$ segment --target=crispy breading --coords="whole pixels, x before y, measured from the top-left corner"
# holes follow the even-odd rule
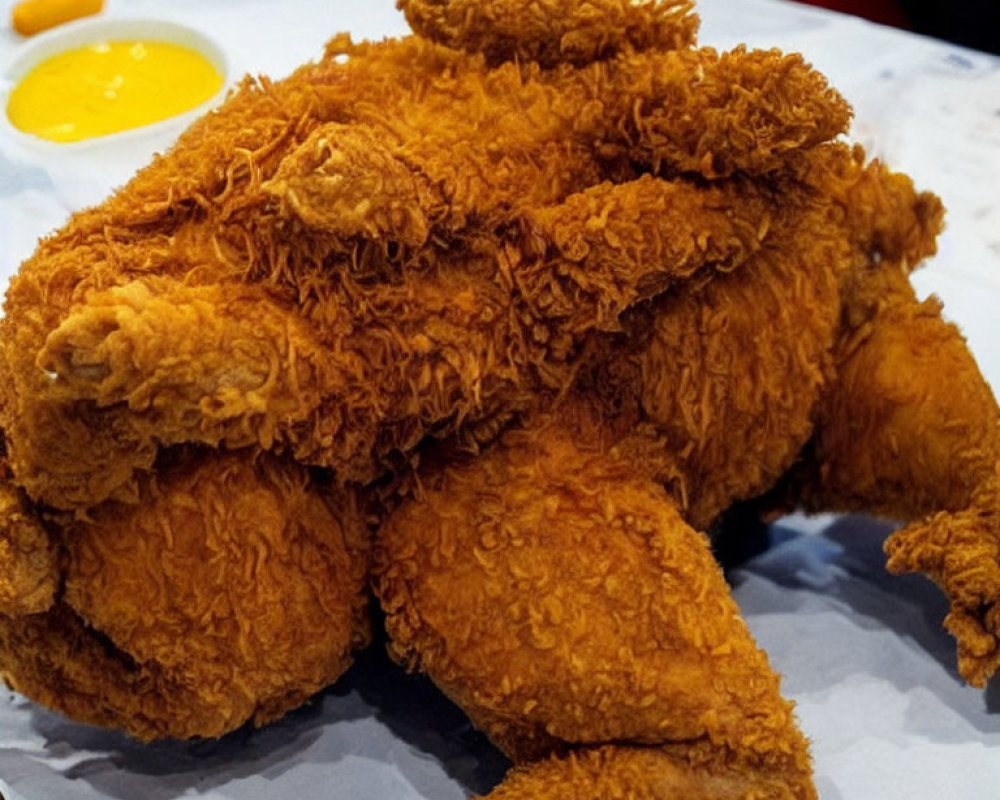
[[[52,606],[59,583],[59,569],[57,549],[45,529],[40,523],[23,493],[11,484],[5,464],[0,463],[4,481],[0,487],[0,573],[0,615],[18,616],[43,612]]]
[[[588,745],[616,742],[666,746],[698,770],[711,763],[786,776],[800,787],[796,796],[809,797],[809,762],[804,739],[792,721],[791,705],[779,695],[777,678],[747,632],[705,536],[686,525],[667,493],[654,482],[637,476],[629,462],[602,451],[584,428],[563,427],[572,410],[564,408],[557,419],[545,417],[502,438],[488,453],[463,465],[429,470],[416,498],[393,514],[378,534],[374,571],[376,590],[386,614],[392,654],[412,668],[424,671],[517,761],[558,749],[561,743]]]
[[[529,9],[519,0],[453,0],[449,3],[430,0],[397,0],[415,34],[458,49],[484,53],[492,64],[518,59],[548,66],[563,63],[580,65],[627,50],[666,50],[686,48],[694,44],[698,23],[691,0],[673,0],[633,2],[629,0],[598,0],[582,4],[573,0],[542,0]]]
[[[483,800],[569,800],[642,797],[663,800],[800,800],[813,796],[792,778],[790,782],[782,776],[771,776],[735,767],[719,767],[692,771],[683,759],[661,748],[607,746],[572,752],[565,758],[552,758],[515,768],[501,785]]]
[[[11,283],[0,328],[0,422],[4,441],[0,511],[0,670],[17,689],[72,716],[149,738],[219,735],[250,720],[263,724],[338,677],[367,636],[368,534],[376,535],[376,582],[399,660],[427,671],[507,752],[524,761],[492,797],[815,798],[806,744],[772,670],[742,623],[703,533],[732,503],[764,495],[768,502],[895,512],[913,522],[888,543],[892,570],[925,569],[949,594],[962,674],[980,684],[999,667],[998,407],[957,332],[942,321],[937,302],[917,303],[907,276],[933,249],[943,220],[940,200],[843,142],[851,108],[801,56],[768,51],[696,49],[690,2],[402,0],[417,35],[370,44],[335,36],[320,59],[279,82],[249,79],[118,192],[42,242]]]
[[[368,534],[357,501],[349,493],[317,485],[303,468],[266,456],[239,453],[216,455],[176,453],[156,481],[144,486],[139,504],[122,508],[112,502],[93,512],[91,519],[68,524],[62,533],[63,586],[57,602],[42,613],[4,615],[0,627],[0,668],[11,686],[79,719],[125,729],[138,738],[219,736],[253,718],[259,725],[280,715],[339,677],[368,637],[367,594]]]

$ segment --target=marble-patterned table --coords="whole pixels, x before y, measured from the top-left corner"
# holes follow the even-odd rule
[[[1000,796],[1000,694],[995,685],[982,693],[962,685],[955,672],[952,643],[939,627],[945,604],[932,586],[920,578],[891,579],[882,569],[881,543],[890,527],[863,517],[792,518],[773,527],[771,548],[733,573],[734,591],[753,631],[785,678],[784,689],[797,703],[801,724],[813,741],[817,783],[823,800],[882,798],[978,800]],[[345,681],[279,723],[259,732],[242,731],[216,743],[140,745],[110,733],[67,722],[12,693],[0,691],[0,793],[9,800],[112,798],[302,799],[455,800],[489,789],[502,775],[506,764],[423,679],[403,676],[376,652],[366,655]],[[738,43],[803,51],[855,105],[854,139],[944,198],[950,212],[939,255],[917,275],[918,290],[943,297],[948,315],[961,326],[993,387],[1000,382],[1000,59],[782,0],[701,0],[702,42],[724,48]],[[236,75],[248,70],[278,76],[317,54],[328,35],[346,28],[358,38],[404,33],[405,25],[390,0],[351,3],[326,0],[130,0],[110,1],[108,14],[174,19],[213,33],[229,55]],[[0,134],[0,281],[3,285],[40,236],[62,223],[71,211],[98,200],[172,140],[175,130],[138,137],[114,145],[66,149],[32,147]],[[24,44],[8,29],[0,29],[0,69]]]

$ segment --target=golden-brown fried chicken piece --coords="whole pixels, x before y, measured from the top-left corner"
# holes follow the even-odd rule
[[[0,485],[0,615],[19,616],[44,611],[51,606],[59,581],[59,570],[57,549],[22,493],[10,483],[10,475],[5,463],[0,460],[0,474],[2,478]]]
[[[521,0],[490,0],[484,3],[473,0],[397,0],[414,32],[426,38],[461,50],[483,53],[491,64],[518,59],[550,66],[562,63],[581,65],[625,51],[654,49],[669,50],[688,48],[694,44],[698,23],[691,0],[634,3],[627,0],[599,0],[585,4],[570,0],[541,0],[528,14]]]
[[[778,694],[778,679],[747,631],[705,537],[688,526],[665,491],[650,479],[637,476],[631,462],[603,451],[587,427],[568,427],[548,417],[505,437],[486,454],[464,465],[430,470],[417,498],[394,513],[378,535],[374,575],[396,658],[428,674],[496,742],[518,761],[566,748],[624,742],[663,748],[674,757],[663,763],[698,773],[733,768],[787,782],[792,797],[812,797],[805,740],[792,721],[791,705]],[[572,409],[561,409],[560,418],[572,417]]]
[[[356,500],[348,492],[319,485],[301,466],[271,457],[240,453],[217,455],[191,452],[173,456],[156,480],[144,485],[140,505],[105,505],[88,520],[67,524],[60,538],[64,583],[58,599],[30,614],[0,614],[0,669],[12,686],[80,720],[122,728],[139,738],[218,736],[252,719],[260,724],[283,714],[338,677],[349,665],[352,652],[367,641],[367,530]]]
[[[8,292],[4,368],[13,385],[0,413],[16,478],[33,497],[63,508],[85,508],[104,499],[134,497],[136,481],[155,461],[157,446],[188,442],[289,449],[302,461],[334,468],[343,479],[372,480],[395,451],[409,452],[430,429],[445,433],[525,407],[524,395],[570,383],[589,331],[614,328],[623,309],[702,267],[728,269],[768,230],[768,193],[746,180],[713,188],[637,176],[636,163],[666,175],[695,170],[710,176],[774,170],[792,155],[842,131],[847,107],[800,58],[764,53],[698,51],[629,53],[576,70],[539,71],[533,64],[484,71],[481,61],[415,39],[397,43],[351,47],[346,65],[329,56],[276,86],[247,86],[220,111],[197,124],[176,146],[103,206],[80,214],[23,266]],[[618,247],[648,233],[659,257]],[[85,447],[65,448],[94,428],[114,431]],[[605,241],[599,266],[584,258],[584,248]],[[580,305],[568,324],[561,317],[567,303]],[[595,214],[603,222],[591,229],[578,227]]]
[[[550,758],[513,769],[503,783],[483,800],[572,800],[629,797],[654,798],[658,800],[795,800],[804,796],[782,778],[741,767],[714,766],[694,773],[682,759],[660,748],[605,746],[572,752],[564,758]]]
[[[816,404],[831,388],[843,293],[852,291],[854,246],[843,229],[842,198],[814,194],[805,183],[786,186],[788,204],[770,220],[773,231],[740,267],[623,315],[623,337],[613,357],[579,379],[572,399],[503,439],[486,453],[460,467],[428,463],[414,498],[391,516],[378,535],[375,563],[376,586],[399,660],[428,674],[502,747],[520,761],[573,751],[575,760],[538,768],[538,775],[560,774],[580,791],[614,786],[618,769],[631,776],[627,752],[587,750],[625,741],[655,748],[643,758],[659,787],[642,789],[664,797],[733,792],[717,777],[731,769],[746,777],[764,797],[812,797],[807,755],[770,670],[737,617],[705,540],[688,525],[706,526],[733,502],[768,490],[791,465],[814,432]],[[922,196],[900,191],[901,219],[911,212],[925,242],[936,234],[939,213]],[[895,181],[876,166],[854,171],[855,195],[869,182]],[[517,792],[545,791],[531,768],[510,778]],[[599,777],[578,765],[597,762],[604,771]],[[854,157],[837,146],[828,156]],[[553,797],[573,790],[559,784]]]
[[[886,542],[891,572],[923,571],[933,578],[950,598],[951,610],[944,624],[958,641],[958,664],[963,678],[980,687],[1000,668],[1000,496],[997,470],[1000,463],[1000,412],[957,328],[942,321],[940,303],[934,299],[918,302],[903,272],[895,271],[857,295],[867,314],[859,326],[845,330],[835,350],[838,380],[825,395],[819,409],[819,428],[799,490],[806,507],[870,511],[913,522]]]

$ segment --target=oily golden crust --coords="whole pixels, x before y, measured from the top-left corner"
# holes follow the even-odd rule
[[[110,497],[133,496],[140,473],[151,467],[157,446],[197,442],[211,445],[285,447],[300,461],[334,468],[342,479],[372,480],[392,451],[410,452],[433,424],[460,423],[523,407],[533,392],[562,389],[572,380],[580,347],[591,332],[617,329],[622,311],[701,270],[732,270],[759,248],[775,211],[772,197],[738,181],[702,189],[683,181],[670,182],[646,176],[624,184],[603,183],[569,197],[565,203],[525,212],[492,247],[491,257],[467,256],[461,272],[453,262],[406,269],[396,284],[355,283],[348,272],[325,280],[343,293],[323,298],[323,325],[310,325],[259,284],[192,285],[154,276],[90,293],[47,336],[33,366],[19,370],[20,403],[7,428],[11,463],[31,495],[57,507],[82,508]],[[89,425],[116,426],[115,446],[75,453],[57,445],[87,416]],[[24,429],[40,415],[30,407],[44,407],[54,415],[43,428]]]
[[[802,469],[794,477],[798,499],[810,509],[864,510],[912,522],[887,540],[888,568],[895,573],[923,571],[943,588],[952,606],[944,624],[957,640],[959,673],[973,685],[983,686],[1000,665],[1000,494],[997,490],[997,466],[1000,461],[1000,414],[989,386],[984,381],[958,330],[943,320],[938,300],[917,301],[902,267],[878,275],[856,295],[855,316],[864,322],[843,332],[834,350],[837,378],[818,405],[818,432]]]
[[[872,270],[886,262],[908,273],[926,258],[935,254],[937,237],[943,229],[944,210],[940,198],[929,192],[917,192],[910,176],[892,171],[881,161],[868,161],[862,147],[836,143],[816,148],[799,164],[802,180],[830,198],[838,208],[832,220],[840,229],[860,262],[850,264],[852,269],[845,271],[845,295],[854,303],[877,297],[885,290],[870,282],[875,275],[892,275],[894,270]]]
[[[883,294],[875,318],[841,337],[835,352],[837,379],[818,407],[819,431],[811,450],[817,468],[802,498],[809,506],[867,510],[899,519],[914,519],[939,510],[956,511],[968,508],[977,489],[992,479],[1000,449],[996,403],[956,328],[942,320],[938,300],[917,301],[903,273],[897,273],[893,294]]]
[[[563,758],[553,758],[513,768],[503,783],[482,800],[588,800],[600,798],[638,797],[660,800],[805,800],[816,797],[814,791],[797,776],[766,775],[754,771],[722,767],[692,770],[682,757],[660,748],[605,747],[576,751]]]
[[[296,277],[297,270],[323,254],[316,247],[349,255],[355,242],[296,241],[285,227],[288,215],[268,200],[267,183],[308,138],[324,126],[359,139],[342,145],[357,156],[376,136],[383,151],[440,187],[448,203],[438,211],[454,222],[509,212],[510,207],[558,203],[569,194],[623,173],[622,157],[660,170],[700,172],[704,165],[709,175],[778,169],[800,148],[808,148],[845,130],[850,115],[846,103],[798,56],[762,51],[719,54],[710,49],[674,52],[625,53],[609,62],[544,74],[533,64],[507,64],[485,71],[481,60],[411,38],[375,45],[334,40],[324,61],[304,67],[280,83],[246,81],[221,109],[198,121],[166,155],[159,157],[102,206],[75,215],[73,224],[40,246],[38,255],[52,260],[68,249],[86,247],[86,270],[76,269],[46,291],[105,285],[122,272],[133,278],[148,272],[178,276],[196,267],[201,280],[214,280],[233,272],[271,281]],[[358,185],[359,198],[378,207],[382,193]],[[200,233],[196,253],[189,250],[194,233]],[[62,306],[69,297],[48,297]]]
[[[800,55],[741,48],[719,54],[710,49],[664,53],[646,62],[641,55],[622,59],[617,75],[622,87],[638,87],[645,102],[640,108],[623,109],[618,127],[630,133],[629,157],[651,165],[655,172],[692,171],[709,178],[727,177],[738,172],[763,175],[798,166],[803,157],[808,163],[813,148],[847,131],[852,112],[849,105]],[[608,136],[611,147],[619,142]]]
[[[0,673],[11,688],[50,708],[56,709],[79,721],[112,728],[124,728],[140,738],[162,736],[163,720],[178,729],[219,730],[228,710],[205,706],[190,689],[165,679],[154,669],[138,669],[126,658],[119,657],[68,607],[60,603],[45,613],[11,617],[0,616]]]
[[[23,409],[7,428],[10,456],[19,471],[21,485],[34,497],[58,508],[85,508],[109,498],[126,499],[135,495],[140,474],[151,469],[158,447],[194,441],[237,448],[256,443],[269,448],[277,419],[290,429],[308,424],[321,402],[317,387],[347,382],[325,371],[333,367],[312,332],[256,287],[233,284],[213,287],[191,286],[152,277],[90,294],[87,303],[73,310],[49,336],[25,382],[33,393],[28,402],[48,412],[29,414]],[[72,450],[80,426],[115,431],[112,446]],[[346,357],[340,361],[341,375],[351,372],[353,366]]]
[[[547,67],[566,62],[577,66],[614,55],[623,50],[669,50],[687,48],[693,44],[698,25],[691,0],[671,0],[635,3],[628,0],[600,0],[583,4],[570,0],[543,0],[528,8],[518,0],[492,0],[485,2],[470,0],[398,0],[398,7],[403,10],[412,29],[419,35],[457,49],[483,53],[491,64],[513,60],[537,62]]]
[[[892,535],[885,544],[889,570],[896,574],[923,572],[935,581],[948,597],[950,608],[943,625],[956,638],[959,674],[972,685],[983,689],[1000,666],[1000,511],[1000,482],[994,477],[976,491],[968,508],[953,512],[939,512],[912,523]]]
[[[0,422],[11,467],[0,558],[0,667],[17,688],[80,719],[122,727],[140,737],[215,735],[247,719],[270,720],[337,675],[364,634],[362,518],[344,486],[386,478],[374,498],[408,485],[408,466],[430,450],[420,492],[397,512],[384,503],[378,582],[401,658],[426,668],[507,751],[526,758],[553,751],[567,757],[517,771],[494,796],[813,797],[805,748],[772,672],[740,622],[699,529],[735,500],[766,490],[804,445],[800,497],[921,513],[942,504],[952,512],[914,524],[890,542],[892,569],[926,569],[950,594],[963,674],[978,683],[997,667],[995,405],[955,333],[898,288],[941,230],[940,202],[833,138],[846,131],[851,109],[801,57],[769,51],[691,49],[695,23],[687,2],[491,3],[404,1],[419,36],[369,45],[337,36],[322,59],[279,83],[249,80],[115,195],[42,243],[11,284],[0,332]],[[898,394],[919,401],[943,373],[965,387],[954,416],[934,420],[940,401],[878,416],[888,393],[868,379],[900,352],[910,361]],[[891,455],[865,472],[850,455],[888,445]],[[915,356],[898,341],[913,327],[930,353]],[[41,520],[32,501],[70,512]],[[854,415],[872,422],[850,440]],[[623,738],[648,748],[607,747]],[[448,466],[456,450],[473,460]]]
[[[367,533],[355,500],[347,493],[317,487],[302,468],[264,456],[182,454],[143,492],[140,505],[123,507],[113,502],[94,510],[89,521],[69,524],[62,536],[64,586],[58,606],[35,621],[2,617],[7,647],[2,648],[2,670],[15,687],[77,717],[90,704],[82,719],[123,729],[140,738],[218,736],[252,719],[259,724],[279,716],[337,678],[348,666],[352,651],[367,641]],[[45,688],[45,672],[60,658],[45,648],[49,628],[76,642],[63,655],[68,662],[54,688]]]
[[[664,491],[594,444],[579,446],[584,429],[567,431],[548,418],[506,437],[475,462],[431,474],[416,498],[393,514],[379,533],[375,559],[375,582],[393,641],[390,652],[409,666],[426,672],[489,733],[521,759],[562,743],[592,745],[619,741],[672,746],[693,764],[730,762],[763,772],[797,774],[805,786],[810,768],[804,740],[792,722],[791,705],[778,694],[778,680],[747,632],[704,536],[687,527]]]
[[[606,180],[634,180],[634,162],[670,172],[776,169],[789,154],[843,128],[846,108],[800,60],[764,53],[624,53],[612,62],[545,75],[529,64],[485,71],[480,60],[412,39],[372,46],[332,46],[327,59],[278,84],[245,84],[223,109],[201,120],[179,143],[101,207],[80,214],[25,264],[8,293],[2,368],[13,384],[1,411],[15,472],[33,496],[62,507],[84,507],[108,497],[134,497],[136,474],[154,462],[156,442],[201,441],[241,446],[252,432],[264,448],[276,440],[302,460],[334,467],[346,478],[372,479],[385,453],[409,450],[431,426],[444,431],[522,404],[523,392],[563,386],[576,370],[570,361],[588,329],[612,327],[621,305],[584,307],[569,334],[535,342],[539,326],[562,325],[538,308],[562,266],[557,259],[541,263],[554,274],[518,284],[496,253],[523,250],[520,220],[546,211]],[[189,414],[188,404],[162,418],[147,411],[105,408],[136,390],[112,374],[119,391],[113,395],[67,377],[67,362],[91,357],[66,347],[79,322],[94,339],[89,305],[106,306],[110,291],[157,294],[156,282],[174,280],[203,289],[202,302],[221,307],[245,290],[232,283],[243,279],[266,286],[276,326],[289,314],[289,340],[316,340],[336,364],[311,369],[307,380],[277,393],[285,399],[222,425]],[[85,428],[111,432],[116,447],[102,441],[78,450],[98,455],[87,467],[103,476],[98,487],[75,473],[46,486],[44,474],[63,475],[67,466],[45,459],[66,449],[43,444],[46,429],[62,440],[72,423],[58,418],[88,418]],[[342,375],[354,353],[383,375],[387,365],[410,361],[397,386],[383,387],[373,401],[369,375],[359,375],[342,398]],[[422,333],[445,293],[468,297],[474,312],[438,325],[439,339],[407,329],[412,318]],[[663,236],[675,241],[668,253],[688,250],[720,227],[710,214]],[[204,350],[194,314],[164,337],[182,353]],[[632,303],[663,285],[657,266],[618,289]],[[362,154],[382,178],[381,191],[336,167]],[[253,405],[256,386],[237,387],[227,406]],[[288,403],[308,411],[315,395],[328,400],[312,418],[287,413]],[[36,360],[53,361],[63,386],[51,386]],[[603,275],[587,278],[599,290],[623,277]],[[480,376],[501,376],[487,401]],[[209,411],[219,405],[211,387],[202,397]],[[351,52],[343,66],[333,58],[337,49]],[[524,297],[523,307],[511,302],[512,287]],[[760,213],[750,192],[747,217]],[[614,252],[613,221],[604,252]],[[739,215],[745,199],[735,193],[732,204]],[[706,146],[727,153],[725,165]],[[329,208],[357,211],[331,216]],[[497,318],[512,322],[492,330]]]
[[[606,385],[605,395],[620,405],[632,405],[641,427],[627,434],[620,448],[636,448],[637,462],[670,488],[689,524],[703,530],[735,500],[752,498],[771,486],[792,464],[813,432],[815,407],[831,376],[830,352],[839,323],[838,282],[831,265],[844,257],[845,249],[835,229],[825,225],[830,208],[804,196],[793,211],[770,221],[775,229],[745,266],[686,291],[661,297],[652,308],[629,319],[625,325],[641,344],[628,357],[603,365],[593,383]],[[663,455],[649,452],[651,439]]]
[[[912,182],[877,163],[865,164],[859,151],[832,143],[811,151],[808,170],[782,185],[783,203],[762,220],[768,226],[759,246],[738,269],[688,284],[683,292],[669,292],[622,316],[628,341],[578,386],[622,439],[617,445],[647,474],[668,486],[690,525],[704,530],[732,503],[767,492],[796,461],[816,430],[809,454],[826,464],[822,442],[836,438],[827,448],[845,464],[862,464],[886,446],[872,447],[876,431],[860,436],[858,421],[840,433],[835,422],[885,395],[865,383],[853,392],[851,372],[838,373],[845,346],[860,340],[848,323],[866,319],[891,296],[893,282],[907,286],[908,265],[931,252],[941,222],[939,202],[913,189]],[[969,421],[987,417],[992,398],[971,377],[975,367],[961,342],[952,341],[948,349],[963,375],[962,384],[979,397],[979,407],[965,415]],[[913,470],[901,484],[920,492],[919,459],[894,467]],[[859,488],[859,508],[871,507],[878,470],[872,470],[870,484]],[[949,459],[939,462],[952,481],[966,472]],[[929,325],[952,337],[931,306],[918,313],[935,318]],[[952,434],[954,443],[967,442],[972,434],[969,426]],[[898,439],[909,426],[909,418],[884,435]],[[810,506],[821,509],[837,502],[829,493]],[[911,384],[910,372],[892,368],[898,382]],[[871,363],[857,370],[867,377]],[[795,501],[809,503],[808,497],[797,494]],[[842,473],[836,466],[830,480]]]
[[[59,579],[59,569],[57,551],[47,532],[37,519],[23,493],[10,484],[10,476],[6,464],[0,464],[0,475],[3,481],[0,485],[0,615],[17,616],[44,612],[53,605]]]

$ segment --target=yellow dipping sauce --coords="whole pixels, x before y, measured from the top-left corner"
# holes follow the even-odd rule
[[[14,126],[23,131],[54,142],[72,142],[138,127],[171,117],[193,108],[214,95],[222,87],[223,77],[206,57],[187,47],[160,41],[109,41],[72,49],[45,60],[32,69],[11,92],[7,106],[7,115]]]

